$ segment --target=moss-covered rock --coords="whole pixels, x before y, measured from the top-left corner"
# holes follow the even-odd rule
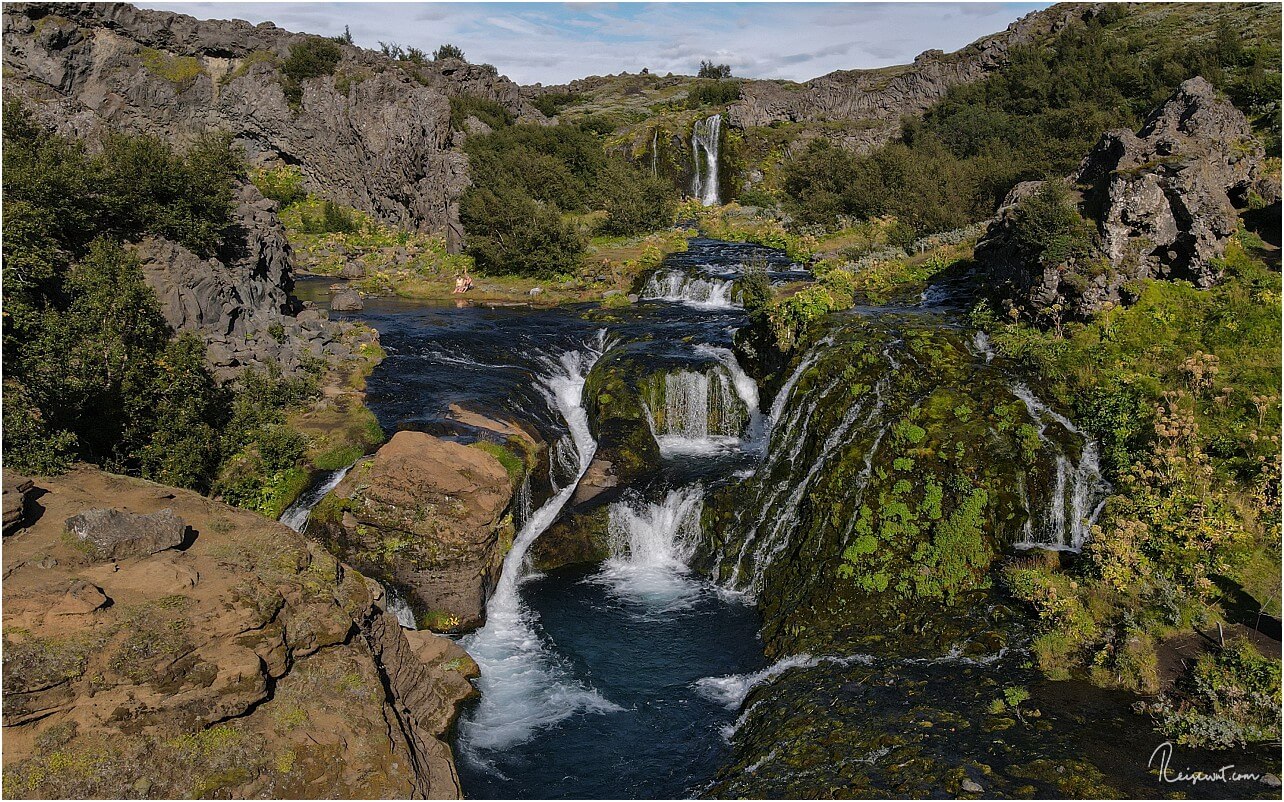
[[[942,605],[962,604],[991,585],[991,566],[1007,545],[1021,537],[1030,512],[1020,489],[1031,462],[1027,440],[1031,416],[1002,373],[973,355],[959,335],[922,318],[885,316],[875,319],[848,319],[831,330],[831,341],[818,347],[796,385],[772,436],[768,460],[749,485],[724,489],[706,508],[706,532],[713,533],[703,560],[720,578],[758,594],[769,653],[829,652],[900,640],[902,649],[915,654],[926,630],[938,629],[935,613]]]

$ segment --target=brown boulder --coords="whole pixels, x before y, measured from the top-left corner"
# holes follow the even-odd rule
[[[365,798],[458,798],[461,791],[446,738],[462,702],[474,694],[475,665],[452,641],[427,633],[406,634],[370,595],[367,579],[334,559],[323,548],[273,521],[186,492],[86,469],[45,481],[47,514],[4,546],[4,788],[7,796],[77,798]],[[99,509],[106,503],[133,510],[138,518],[170,517],[190,522],[199,533],[192,545],[113,565],[83,563],[80,544],[64,535],[62,521]]]
[[[416,613],[435,628],[457,631],[481,626],[487,598],[497,580],[502,559],[501,541],[510,541],[513,534],[510,512],[514,491],[511,477],[496,458],[482,449],[432,437],[421,432],[401,431],[371,457],[357,464],[312,516],[318,531],[342,557],[369,574],[402,587]]]

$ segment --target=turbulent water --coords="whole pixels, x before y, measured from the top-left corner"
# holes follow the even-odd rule
[[[1019,665],[1028,658],[1001,650],[946,648],[918,659],[805,649],[769,664],[758,632],[763,623],[753,604],[774,566],[823,549],[823,543],[799,540],[817,518],[813,499],[841,491],[842,505],[827,507],[840,542],[851,542],[856,516],[835,513],[858,505],[907,402],[899,380],[923,368],[908,336],[890,334],[865,354],[867,385],[832,369],[839,331],[818,342],[783,369],[768,407],[734,353],[732,334],[747,321],[734,290],[746,263],[764,261],[773,282],[808,278],[781,253],[755,246],[695,239],[687,252],[672,255],[644,286],[641,303],[607,313],[588,305],[549,310],[430,307],[373,299],[361,316],[379,328],[388,357],[368,381],[368,400],[386,430],[411,427],[468,443],[480,436],[453,413],[460,407],[518,419],[537,428],[549,444],[549,487],[519,486],[511,509],[518,531],[488,606],[486,626],[460,641],[481,666],[480,699],[459,722],[456,750],[464,793],[471,798],[626,798],[756,794],[765,787],[790,795],[811,787],[780,763],[784,746],[733,756],[733,745],[771,738],[769,715],[783,716],[809,682],[848,691],[837,676],[876,676],[888,686],[904,675],[942,677],[963,666],[975,685],[991,666]],[[606,512],[610,556],[597,567],[535,574],[526,566],[528,549],[561,517],[598,448],[582,395],[592,368],[621,356],[644,371],[637,388],[663,463],[652,478],[613,497]],[[1015,510],[1011,544],[1080,548],[1106,493],[1093,440],[1013,378],[982,333],[959,336],[963,359],[1030,421],[1039,438],[1035,466],[1021,481],[1024,508]],[[952,325],[953,294],[933,290],[915,307],[891,310],[924,325]],[[707,530],[712,498],[729,491],[738,497],[735,515]],[[893,722],[901,714],[891,692],[880,692],[877,715]],[[320,494],[286,513],[300,527]],[[809,742],[805,722],[824,718],[819,712],[790,722],[803,728],[791,748]],[[388,606],[408,620],[410,611],[389,588]],[[727,779],[787,777],[778,787]],[[717,126],[711,117],[697,134],[716,144]],[[716,176],[716,146],[705,165],[704,176]],[[833,472],[841,464],[846,470],[836,492]],[[343,477],[323,476],[314,491]],[[857,758],[876,763],[886,750]],[[890,313],[857,309],[854,316]]]
[[[351,466],[337,470],[325,472],[315,479],[305,491],[284,511],[279,520],[290,528],[301,533],[306,526],[312,510],[322,499],[342,481]]]

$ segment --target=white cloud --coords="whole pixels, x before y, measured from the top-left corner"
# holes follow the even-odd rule
[[[472,61],[490,63],[518,82],[556,84],[593,74],[613,74],[648,67],[652,72],[693,74],[703,58],[729,64],[738,76],[804,80],[839,69],[872,68],[907,62],[926,49],[954,50],[1001,28],[1045,3],[555,3],[442,3],[144,2],[139,6],[177,11],[201,18],[242,18],[254,23],[270,20],[285,29],[333,36],[349,25],[358,45],[374,48],[381,41],[411,45],[430,51],[446,41],[461,47]]]

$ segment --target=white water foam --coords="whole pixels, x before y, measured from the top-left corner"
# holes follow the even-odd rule
[[[611,556],[592,580],[607,585],[615,595],[641,604],[650,612],[668,613],[689,607],[705,592],[705,584],[691,575],[688,562],[698,545],[701,534],[700,520],[703,507],[703,487],[692,485],[678,490],[669,490],[660,502],[619,501],[608,508]]]
[[[1039,530],[1027,528],[1025,541],[1015,545],[1019,548],[1039,547],[1078,552],[1088,537],[1092,526],[1103,507],[1110,488],[1101,473],[1097,443],[1094,438],[1080,431],[1073,422],[1051,408],[1024,385],[1019,383],[1012,386],[1012,391],[1023,403],[1038,426],[1038,435],[1045,448],[1056,449],[1053,487]],[[1081,441],[1081,451],[1078,462],[1072,462],[1046,433],[1050,420]],[[1027,505],[1032,519],[1036,513]]]
[[[323,480],[307,490],[280,515],[279,521],[298,533],[302,532],[308,521],[313,508],[344,479],[351,466],[327,473]]]
[[[731,710],[738,710],[753,689],[769,683],[790,670],[812,668],[824,663],[831,663],[839,665],[870,664],[875,659],[871,656],[860,654],[842,657],[832,656],[814,657],[804,653],[785,657],[768,667],[757,672],[701,678],[695,682],[695,688],[703,696]]]
[[[692,275],[676,270],[665,269],[654,272],[644,286],[640,296],[645,300],[657,300],[674,303],[679,303],[698,309],[737,309],[741,307],[735,299],[735,283],[731,280],[708,276]]]
[[[581,400],[588,371],[605,350],[604,331],[593,345],[582,351],[571,351],[548,363],[548,373],[540,378],[541,388],[551,407],[561,415],[569,430],[577,468],[575,479],[559,490],[526,520],[504,562],[499,583],[487,606],[486,626],[460,641],[482,670],[477,684],[482,696],[472,714],[460,722],[460,743],[464,754],[482,766],[487,762],[477,753],[502,749],[527,740],[537,732],[579,713],[605,713],[621,710],[592,689],[574,679],[569,668],[547,650],[536,629],[536,615],[521,602],[519,590],[524,575],[527,549],[558,517],[591,462],[596,448]]]
[[[414,631],[418,628],[412,608],[404,597],[394,588],[384,583],[380,583],[383,588],[385,601],[384,605],[386,610],[394,615],[401,627]]]

